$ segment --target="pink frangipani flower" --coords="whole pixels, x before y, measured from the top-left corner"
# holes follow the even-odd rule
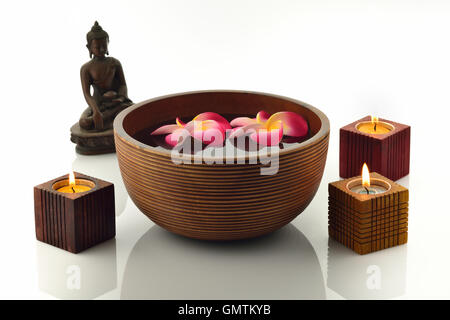
[[[231,129],[231,126],[228,121],[217,113],[209,112],[205,112],[198,115],[186,124],[182,122],[179,118],[176,118],[176,124],[165,125],[152,132],[151,135],[157,135],[168,134],[165,138],[166,143],[173,147],[182,142],[186,137],[191,136],[195,139],[200,140],[201,142],[210,146],[222,146],[225,138],[226,131]]]
[[[271,115],[264,111],[257,112],[256,118],[240,117],[234,119],[230,123],[234,128],[230,138],[238,137],[250,133],[250,138],[261,145],[271,146],[278,145],[283,137],[285,135],[292,137],[305,137],[308,132],[308,125],[305,119],[301,116],[293,112],[288,111],[278,112],[272,115]]]

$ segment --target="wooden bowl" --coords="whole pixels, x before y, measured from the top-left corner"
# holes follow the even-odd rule
[[[319,186],[323,173],[326,160],[329,137],[329,122],[327,117],[319,110],[305,103],[285,97],[263,93],[239,91],[200,91],[169,95],[148,100],[134,105],[121,112],[114,121],[114,135],[120,170],[128,193],[138,208],[155,223],[172,232],[191,238],[210,240],[231,240],[255,237],[271,232],[287,224],[295,218],[306,208],[313,198]],[[311,138],[305,141],[280,150],[279,157],[279,171],[273,175],[261,175],[261,163],[249,164],[252,156],[246,155],[246,164],[220,164],[208,165],[204,163],[175,164],[172,160],[170,150],[152,147],[132,138],[141,130],[169,121],[173,122],[176,117],[192,119],[197,114],[208,111],[224,114],[244,114],[255,115],[259,110],[264,110],[272,114],[279,111],[292,111],[302,115],[309,123]]]

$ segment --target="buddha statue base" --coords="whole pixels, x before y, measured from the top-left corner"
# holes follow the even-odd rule
[[[94,131],[86,130],[80,127],[78,122],[72,126],[70,130],[71,132],[71,141],[76,144],[76,152],[83,155],[94,155],[110,153],[115,153],[115,147],[113,130],[112,128],[102,131]]]

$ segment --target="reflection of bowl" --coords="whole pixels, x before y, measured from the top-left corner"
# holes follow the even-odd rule
[[[304,210],[315,195],[323,173],[327,153],[329,134],[329,121],[323,113],[315,108],[299,101],[271,94],[236,91],[204,91],[178,94],[156,98],[139,103],[121,112],[114,121],[115,140],[120,169],[129,195],[139,209],[157,224],[170,231],[192,238],[215,240],[230,240],[254,237],[271,232],[290,222]],[[201,164],[191,163],[176,164],[172,161],[170,151],[151,147],[133,138],[135,134],[145,129],[176,118],[190,118],[202,112],[210,111],[225,115],[246,113],[255,115],[260,109],[272,113],[283,111],[292,111],[304,116],[310,125],[311,138],[305,141],[280,150],[279,161],[273,160],[271,166],[279,166],[278,173],[271,175],[261,175],[261,168],[266,165],[257,162],[256,155],[245,155],[246,164],[221,164],[207,165],[204,160]],[[254,160],[258,163],[250,163]]]
[[[301,231],[290,223],[280,230],[262,237],[231,242],[227,241],[209,242],[187,239],[169,233],[157,226],[151,227],[136,243],[130,253],[125,265],[120,293],[120,299],[262,299],[326,299],[325,285],[320,264],[314,248]]]

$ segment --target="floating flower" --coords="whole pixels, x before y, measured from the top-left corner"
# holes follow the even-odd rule
[[[264,123],[270,118],[270,114],[264,111],[259,111],[256,116],[256,118],[243,117],[239,117],[234,119],[229,124],[233,127],[241,127],[252,124],[260,123]]]
[[[256,118],[240,117],[236,118],[230,122],[231,126],[236,127],[230,137],[231,138],[237,137],[246,134],[250,132],[250,138],[261,145],[273,146],[279,144],[284,135],[301,138],[306,136],[308,132],[308,125],[305,119],[301,116],[293,112],[288,111],[278,112],[272,115],[271,115],[264,111],[257,112]]]
[[[222,146],[225,138],[226,131],[231,129],[230,123],[224,118],[218,114],[213,112],[205,112],[198,115],[191,121],[186,124],[181,121],[177,116],[176,120],[176,124],[165,125],[152,132],[151,135],[157,135],[168,134],[165,138],[166,143],[173,147],[184,140],[189,135],[205,144],[212,146]]]
[[[194,117],[193,121],[199,121],[212,120],[217,122],[220,124],[224,131],[225,131],[232,128],[230,124],[225,118],[218,114],[213,112],[204,112]]]

